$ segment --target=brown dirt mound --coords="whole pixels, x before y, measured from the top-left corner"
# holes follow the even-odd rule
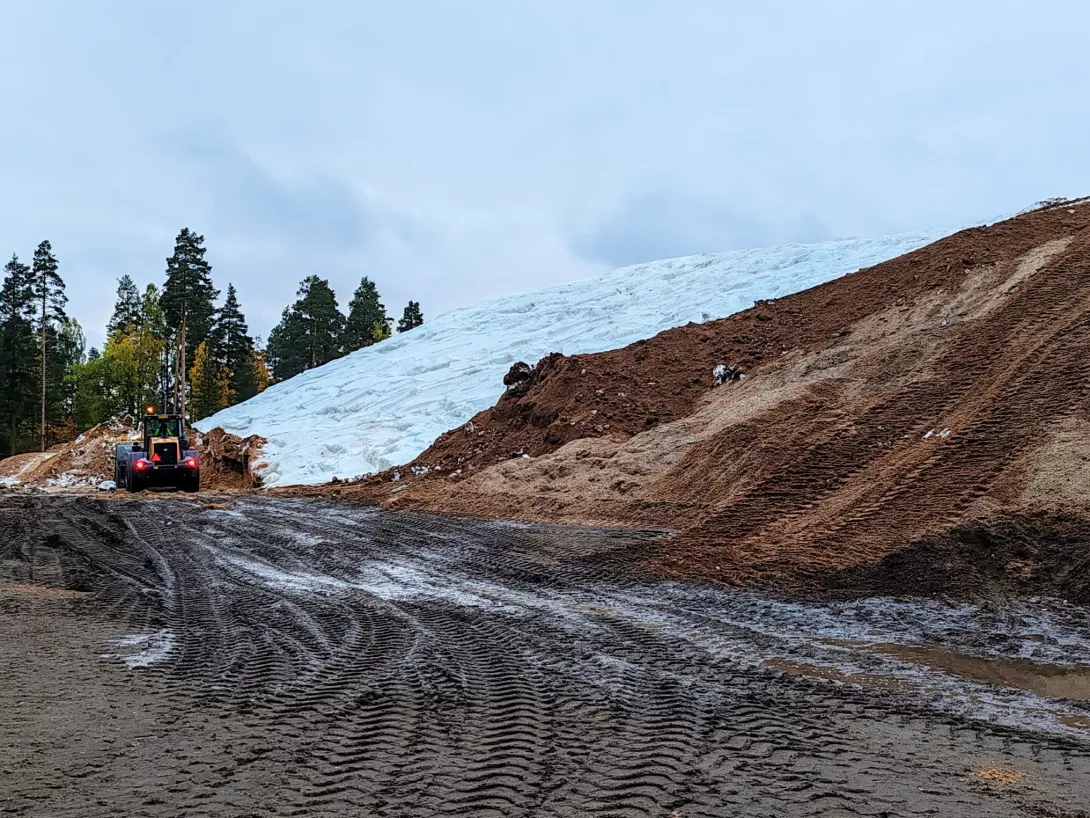
[[[493,407],[443,436],[411,465],[356,484],[320,490],[392,505],[489,516],[662,527],[681,530],[658,564],[668,574],[774,587],[843,587],[845,573],[879,565],[896,552],[947,536],[967,525],[998,527],[1031,510],[1063,505],[1068,522],[1090,517],[1087,497],[1090,417],[1090,203],[1076,202],[1046,207],[988,227],[969,229],[892,261],[709,324],[681,327],[613,352],[570,357],[550,355]],[[739,366],[748,378],[713,388],[711,370],[720,363]],[[872,573],[871,590],[898,590],[890,574]]]
[[[201,455],[201,474],[202,488],[221,490],[250,489],[260,487],[262,483],[261,476],[251,467],[266,440],[255,435],[242,439],[218,427],[198,437],[197,445]]]
[[[115,444],[129,440],[133,432],[133,426],[126,420],[112,419],[81,433],[75,440],[53,446],[49,451],[52,456],[21,474],[18,479],[20,485],[42,488],[64,488],[93,487],[103,481],[113,479],[113,461]]]

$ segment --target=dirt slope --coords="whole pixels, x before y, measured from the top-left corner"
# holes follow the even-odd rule
[[[1071,594],[1081,585],[1056,582],[1056,567],[1088,542],[1090,504],[1090,205],[1082,201],[1044,208],[989,227],[967,230],[906,256],[717,322],[682,327],[614,352],[540,361],[532,377],[461,429],[447,433],[409,467],[339,490],[344,495],[456,513],[665,527],[681,530],[659,567],[672,574],[770,586],[858,588],[880,591],[980,590],[986,586]],[[964,588],[964,532],[972,530],[979,550],[1001,561],[970,588]],[[887,570],[894,553],[912,548],[931,553],[932,561],[901,572]],[[721,363],[740,366],[747,379],[712,388],[712,368]],[[1037,547],[1056,540],[1068,550]]]

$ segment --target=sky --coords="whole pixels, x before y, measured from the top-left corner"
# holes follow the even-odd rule
[[[41,239],[50,239],[68,286],[69,310],[83,325],[89,342],[100,345],[120,274],[161,285],[177,231],[186,226],[204,235],[217,287],[234,283],[253,332],[266,336],[306,275],[328,277],[344,308],[362,275],[375,281],[395,318],[410,298],[421,303],[425,318],[486,298],[601,274],[612,268],[659,258],[774,244],[966,226],[1012,214],[1046,197],[1090,195],[1089,114],[1083,81],[1090,75],[1090,5],[1080,0],[881,0],[525,0],[360,2],[356,0],[192,0],[186,3],[36,1],[3,4],[4,47],[0,51],[0,254],[28,259]]]

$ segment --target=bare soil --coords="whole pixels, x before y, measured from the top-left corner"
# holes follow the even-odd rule
[[[860,593],[927,593],[938,589],[970,596],[998,593],[1082,593],[1074,569],[1090,542],[1090,234],[1090,203],[1074,202],[1046,207],[991,226],[967,230],[900,258],[715,322],[674,329],[620,350],[595,355],[549,356],[492,408],[446,434],[411,464],[354,484],[295,491],[385,505],[493,517],[661,528],[679,532],[655,566],[667,574],[793,592],[853,592],[846,580],[857,579]],[[1001,532],[1006,561],[965,544],[965,531]],[[711,371],[718,363],[739,366],[747,378],[713,388]],[[938,548],[949,557],[926,567],[914,558]],[[908,574],[886,570],[898,561],[916,569]],[[992,561],[971,567],[968,558]]]
[[[1090,798],[1090,703],[1070,699],[1090,663],[1087,610],[1044,603],[991,609],[889,602],[782,604],[746,591],[664,580],[640,569],[665,543],[641,532],[476,521],[238,495],[221,502],[23,493],[0,503],[0,814],[31,817],[320,815],[325,816],[704,816],[954,815],[1086,817]]]

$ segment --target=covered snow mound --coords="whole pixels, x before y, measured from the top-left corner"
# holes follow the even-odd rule
[[[619,348],[672,327],[726,317],[761,299],[778,298],[909,252],[941,237],[942,233],[910,233],[879,238],[792,245],[658,261],[623,268],[597,278],[506,297],[446,313],[420,327],[280,383],[251,399],[195,424],[204,431],[218,427],[244,438],[256,434],[268,439],[262,451],[264,485],[313,484],[382,470],[414,459],[441,434],[494,404],[504,389],[502,379],[514,361],[534,362],[548,353],[583,354]]]

